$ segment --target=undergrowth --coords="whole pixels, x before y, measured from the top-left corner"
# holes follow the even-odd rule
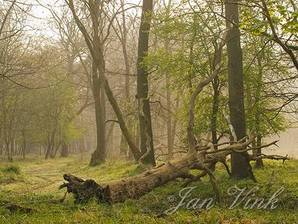
[[[293,224],[298,223],[297,215],[298,179],[297,174],[298,160],[288,161],[284,164],[280,162],[265,161],[265,169],[254,170],[258,183],[248,180],[236,181],[229,178],[223,168],[219,166],[216,172],[216,176],[222,195],[223,200],[221,204],[215,203],[212,209],[188,209],[184,205],[171,215],[164,212],[178,205],[181,200],[179,193],[182,188],[183,180],[177,180],[155,189],[138,200],[127,200],[126,202],[112,205],[106,204],[99,204],[94,201],[80,205],[74,204],[70,194],[64,203],[59,202],[65,192],[57,190],[62,181],[62,174],[69,173],[85,178],[92,178],[99,182],[107,181],[135,175],[142,172],[142,168],[133,163],[120,161],[111,161],[96,167],[89,167],[87,161],[73,157],[46,161],[38,160],[18,161],[14,163],[1,163],[0,168],[0,223],[26,223],[30,224],[53,223],[137,223],[212,223],[241,223],[245,224],[272,223],[280,224],[285,223]],[[279,197],[278,207],[274,210],[266,209],[246,209],[241,205],[233,209],[228,209],[234,198],[227,193],[232,186],[236,186],[240,189],[258,187],[257,195],[267,200],[279,189],[283,187],[284,191]],[[186,200],[197,199],[202,200],[215,197],[212,188],[207,177],[190,185],[193,189],[191,196]],[[31,208],[33,212],[11,211],[7,208],[8,203],[26,208]]]

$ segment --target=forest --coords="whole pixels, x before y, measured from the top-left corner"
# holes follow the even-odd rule
[[[298,6],[297,0],[58,0],[0,0],[0,223],[33,223],[138,223],[291,224],[298,223]]]

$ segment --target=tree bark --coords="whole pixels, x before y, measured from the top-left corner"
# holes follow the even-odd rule
[[[167,110],[167,136],[168,154],[168,158],[169,160],[172,159],[173,155],[174,139],[173,133],[172,110],[172,105],[170,87],[170,78],[168,74],[166,74],[166,92]]]
[[[260,148],[257,147],[260,147],[262,144],[262,139],[261,135],[257,135],[257,145],[256,143],[257,149],[255,150],[256,162],[255,167],[258,168],[263,168],[264,166],[262,157],[262,153]]]
[[[93,197],[97,198],[100,202],[105,202],[114,203],[123,202],[128,199],[137,199],[145,194],[149,192],[156,187],[161,186],[172,180],[174,180],[179,177],[184,177],[188,175],[189,167],[196,161],[196,157],[189,157],[188,159],[166,164],[156,169],[153,169],[139,175],[129,178],[102,184],[99,185],[92,180],[87,180],[85,181],[81,179],[68,174],[64,175],[64,179],[70,183],[69,185],[62,185],[62,187],[67,187],[69,193],[73,192],[77,203],[84,202],[92,198]]]
[[[241,45],[240,41],[239,18],[239,10],[238,6],[239,0],[225,0],[225,6],[226,24],[228,32],[227,39],[228,63],[229,97],[230,120],[235,132],[237,138],[233,141],[241,139],[246,136],[246,125],[245,121],[244,100],[243,73],[243,66]],[[253,176],[247,153],[243,153],[233,152],[231,156],[232,177],[237,178],[245,178]]]
[[[122,18],[122,22],[121,26],[119,30],[120,33],[119,37],[122,47],[123,56],[125,68],[125,86],[124,93],[125,99],[127,102],[129,108],[131,104],[130,83],[130,67],[129,56],[127,48],[127,32],[128,32],[126,24],[126,17],[125,4],[124,0],[121,0]],[[129,148],[129,147],[126,140],[124,135],[122,133],[120,143],[120,153],[124,158],[128,158]],[[132,121],[128,116],[128,130],[131,131],[132,129],[132,125],[130,125]]]
[[[260,106],[261,102],[261,94],[263,78],[263,69],[260,55],[258,55],[257,58],[258,67],[257,82],[255,85],[256,85],[255,102],[256,110],[255,117],[256,126],[255,128],[257,141],[256,139],[256,147],[261,146],[262,142],[261,127],[261,110]],[[262,152],[261,153],[261,149],[258,149],[254,151],[254,153],[256,157],[256,162],[255,167],[257,168],[261,168],[264,166],[263,163],[261,156]]]
[[[137,91],[138,107],[138,111],[140,131],[140,148],[142,155],[141,159],[144,164],[150,164],[155,165],[155,158],[153,144],[153,139],[151,115],[148,91],[149,93],[148,71],[145,65],[143,64],[144,60],[148,53],[149,45],[149,34],[150,30],[153,7],[153,0],[143,0],[142,15],[141,20],[141,24],[139,32],[138,52],[137,73]]]
[[[53,154],[55,141],[56,133],[56,128],[55,128],[50,132],[52,133],[48,133],[47,147],[46,150],[45,158],[46,160],[50,158]]]
[[[61,152],[60,156],[65,158],[66,157],[70,156],[69,155],[69,145],[64,141],[63,140],[61,147]]]
[[[217,119],[219,108],[219,95],[220,91],[219,89],[220,81],[218,77],[215,77],[212,83],[213,91],[212,107],[212,111],[210,123],[210,126],[212,138],[212,144],[216,145],[218,143],[217,132]],[[214,68],[215,70],[215,67]],[[216,148],[215,149],[216,151]]]
[[[94,62],[93,63],[92,68],[93,72],[93,76],[92,74],[93,80],[93,91],[95,103],[95,108],[96,126],[97,146],[91,157],[90,164],[91,166],[95,166],[105,162],[106,158],[106,148],[105,127],[105,109],[104,94],[102,91],[102,86],[98,76],[98,71],[96,66]]]

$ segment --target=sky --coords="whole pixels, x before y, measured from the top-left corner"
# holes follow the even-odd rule
[[[28,0],[30,1],[25,1],[32,4],[33,5],[32,9],[30,13],[31,16],[28,16],[28,20],[27,22],[29,26],[34,28],[37,30],[31,31],[36,35],[40,35],[48,37],[54,37],[56,36],[52,29],[51,28],[48,19],[50,16],[49,10],[45,7],[51,7],[58,11],[59,11],[59,6],[64,5],[64,0]],[[127,0],[125,1],[129,4],[136,4],[140,3],[140,0]]]

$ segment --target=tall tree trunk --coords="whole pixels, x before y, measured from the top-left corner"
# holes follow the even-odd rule
[[[121,40],[123,56],[125,68],[125,87],[124,92],[125,98],[127,101],[128,107],[130,107],[131,100],[130,91],[130,85],[129,87],[130,81],[130,68],[129,57],[127,49],[127,33],[126,20],[124,4],[125,4],[124,0],[121,1],[122,13],[122,29],[119,30],[122,30]],[[120,153],[124,158],[128,158],[129,147],[126,140],[124,135],[122,133],[121,137],[120,148]],[[130,118],[128,118],[128,128],[131,132],[132,128],[132,125],[129,125],[131,122]]]
[[[69,155],[69,144],[67,144],[64,140],[61,145],[61,152],[60,156],[63,157],[68,157]]]
[[[91,167],[97,165],[105,161],[106,157],[106,148],[105,125],[105,96],[102,90],[104,87],[104,83],[102,82],[105,71],[105,62],[103,52],[103,48],[102,43],[100,37],[100,33],[99,28],[100,30],[99,18],[100,2],[98,1],[89,0],[90,8],[90,14],[92,22],[92,28],[93,34],[92,38],[93,44],[94,49],[93,50],[96,57],[93,57],[92,68],[92,77],[93,91],[95,103],[96,122],[97,136],[97,147],[91,157],[90,163]]]
[[[256,88],[255,99],[256,111],[255,115],[256,125],[256,131],[257,143],[256,141],[257,147],[261,146],[262,142],[261,127],[260,128],[261,116],[261,110],[260,106],[261,102],[261,94],[263,75],[263,70],[262,66],[261,57],[259,54],[257,57],[258,66],[258,70]],[[263,163],[262,158],[258,158],[262,155],[261,149],[258,149],[254,151],[256,158],[256,165],[255,163],[256,168],[261,168],[263,167]]]
[[[171,141],[170,145],[172,146],[172,154],[174,154],[174,151],[176,132],[177,127],[178,119],[173,119],[172,126],[171,134],[172,138],[171,136]],[[175,106],[174,111],[177,111],[179,107],[180,100],[180,96],[178,93],[175,102],[176,100],[176,102]]]
[[[54,149],[55,139],[56,133],[56,129],[52,130],[52,132],[48,134],[48,138],[46,151],[45,158],[46,160],[50,158],[52,155]]]
[[[172,110],[171,93],[169,88],[170,82],[170,78],[168,74],[166,74],[166,89],[167,113],[167,136],[168,154],[168,159],[170,160],[173,156],[173,143],[174,145],[173,137],[174,139],[173,133]]]
[[[72,53],[68,53],[67,58],[67,71],[70,76],[72,76],[74,72],[74,67],[75,55]],[[62,135],[61,150],[60,156],[63,157],[68,157],[69,155],[69,144],[66,140],[66,137]],[[69,117],[71,118],[68,118],[69,123],[75,118],[73,117]]]
[[[110,149],[113,149],[114,147],[114,131],[115,123],[113,122],[110,126],[107,132],[106,138],[106,142],[109,146]]]
[[[216,145],[217,144],[218,141],[217,136],[217,119],[219,107],[219,82],[220,82],[218,77],[217,77],[213,80],[212,85],[213,89],[213,93],[212,108],[211,121],[210,121],[212,140],[212,144]],[[216,148],[216,146],[215,145],[215,150]]]
[[[257,135],[257,144],[256,142],[257,149],[255,151],[256,158],[256,162],[255,167],[258,168],[263,168],[264,166],[262,158],[257,158],[260,157],[262,154],[260,147],[262,144],[262,137],[261,135]]]
[[[22,156],[24,160],[26,157],[27,145],[26,134],[25,130],[22,130],[22,148],[21,146],[22,152]]]
[[[242,53],[240,41],[239,18],[239,11],[238,6],[239,0],[226,0],[225,4],[226,24],[228,32],[227,39],[228,63],[229,94],[229,98],[230,120],[235,132],[237,139],[233,140],[241,139],[246,136],[246,125],[245,121],[244,100],[243,73],[243,68]],[[253,176],[249,162],[248,153],[243,153],[233,152],[231,155],[232,177],[237,178],[242,178],[253,177]]]
[[[11,162],[13,161],[13,158],[11,150],[10,143],[7,139],[5,142],[6,144],[5,145],[7,156],[8,161]]]
[[[155,158],[153,144],[153,137],[152,128],[151,115],[148,90],[149,92],[148,72],[147,68],[143,63],[145,57],[147,56],[149,47],[149,34],[150,30],[153,7],[153,0],[143,0],[142,15],[141,20],[141,24],[139,32],[138,52],[137,73],[137,91],[138,107],[138,111],[140,131],[140,147],[142,155],[141,159],[143,163],[155,165]]]
[[[90,164],[91,166],[95,166],[104,162],[106,158],[106,149],[105,128],[105,108],[104,95],[101,89],[101,83],[98,77],[98,72],[97,67],[93,61],[92,69],[93,75],[92,74],[93,80],[93,91],[95,103],[95,108],[96,126],[96,130],[97,144],[96,149],[93,153],[91,157]]]
[[[126,72],[125,79],[125,96],[128,104],[130,107],[131,102],[130,89],[130,68],[129,57],[127,49],[127,35],[126,18],[125,7],[124,9],[125,1],[123,0],[121,2],[121,6],[123,11],[122,16],[122,29],[123,33],[122,38],[122,47],[124,60],[125,66],[125,74]],[[129,148],[126,140],[124,135],[122,135],[121,140],[121,146],[122,150],[124,150],[126,156],[128,156],[129,150],[128,151]],[[128,128],[131,132],[132,128],[132,125],[130,125],[132,121],[131,120],[129,116],[128,119]]]
[[[168,73],[165,74],[166,88],[166,98],[167,112],[166,110],[167,116],[166,120],[167,124],[167,138],[168,156],[168,160],[172,159],[173,155],[174,140],[175,132],[175,121],[173,121],[172,112],[172,97],[170,89],[170,81],[171,81],[170,77]],[[163,3],[166,10],[165,11],[165,19],[168,20],[170,19],[172,0],[167,1],[167,2],[164,0]],[[166,36],[164,44],[164,47],[167,53],[171,52],[170,51],[170,40],[168,36]]]

